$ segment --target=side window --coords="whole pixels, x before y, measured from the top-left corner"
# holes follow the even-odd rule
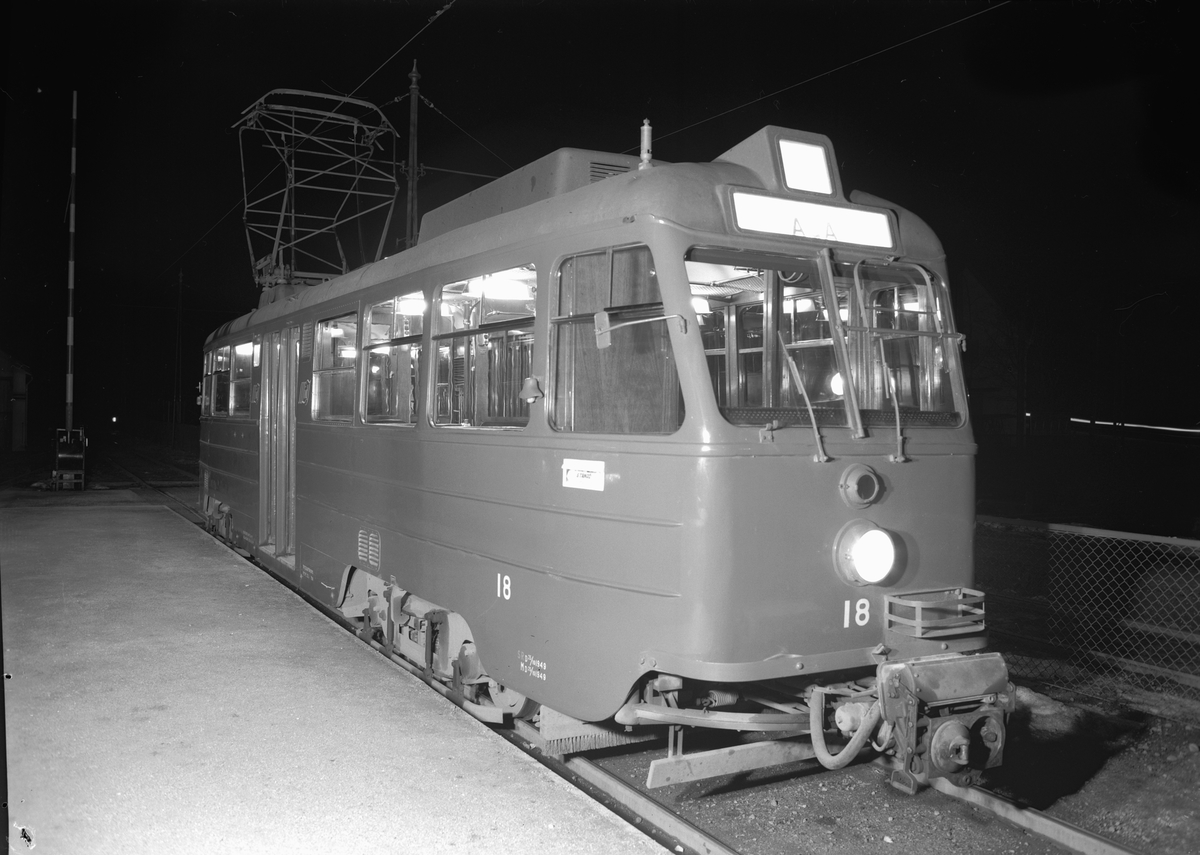
[[[212,375],[213,351],[206,351],[203,356],[201,390],[201,394],[197,402],[200,406],[202,416],[211,414],[212,387]]]
[[[229,411],[230,370],[231,366],[229,345],[211,350],[206,357],[206,374],[204,384],[204,413],[215,416],[227,416]]]
[[[530,264],[444,285],[438,294],[433,343],[436,353],[433,421],[439,425],[522,427],[529,422],[529,406],[519,395],[524,379],[533,373],[533,347],[536,289],[536,269]]]
[[[426,304],[422,293],[414,292],[372,305],[366,311],[364,322],[364,349],[367,362],[365,402],[365,422],[374,423],[413,424],[415,420],[421,346]]]
[[[562,261],[557,278],[557,312],[552,321],[554,341],[553,427],[561,431],[634,434],[671,434],[682,425],[684,410],[667,322],[624,323],[662,318],[661,296],[649,247],[636,246],[574,256]],[[598,348],[594,323],[596,311],[606,311],[612,320],[611,347]]]
[[[358,351],[357,338],[357,317],[352,313],[317,323],[313,361],[313,418],[324,420],[350,420],[353,416],[355,364]]]
[[[249,415],[251,408],[251,391],[254,345],[250,341],[233,346],[231,373],[229,411],[231,415]]]

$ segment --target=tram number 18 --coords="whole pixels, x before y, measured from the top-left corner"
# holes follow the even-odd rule
[[[858,626],[864,626],[870,621],[870,603],[868,599],[864,598],[859,600],[854,605],[854,623]],[[849,628],[851,617],[851,601],[847,599],[844,603],[844,613],[843,628]]]
[[[497,597],[508,601],[511,598],[512,590],[512,585],[510,576],[497,573],[497,584],[496,593]]]

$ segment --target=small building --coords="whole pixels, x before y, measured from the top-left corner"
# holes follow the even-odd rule
[[[0,450],[18,452],[26,451],[28,433],[28,390],[32,375],[26,366],[14,359],[0,350]]]

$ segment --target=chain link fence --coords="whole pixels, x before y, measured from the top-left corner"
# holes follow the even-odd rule
[[[988,594],[988,618],[994,648],[1003,652],[1014,676],[1038,679],[1105,696],[1119,695],[1123,685],[1200,700],[1200,541],[1176,539],[1060,525],[1016,522],[981,517],[976,530],[976,584]]]

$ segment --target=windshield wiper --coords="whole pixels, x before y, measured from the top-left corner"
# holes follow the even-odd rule
[[[788,351],[785,339],[782,330],[777,330],[781,354],[786,362],[793,385],[799,388],[804,399],[809,415],[815,439],[816,451],[813,458],[815,462],[827,462],[832,459],[825,453],[822,439],[810,398],[798,369]]]
[[[864,439],[867,435],[862,424],[853,374],[850,370],[850,359],[839,309],[833,274],[830,248],[820,249],[819,258],[823,291],[825,295],[826,314],[829,318],[835,353],[839,368],[845,378],[843,402],[853,439]]]
[[[883,336],[877,334],[881,362],[893,403],[895,418],[896,448],[895,454],[889,456],[890,462],[897,463],[909,462],[910,458],[904,453],[900,411],[895,380],[887,361]],[[870,310],[865,301],[865,289],[862,283],[861,274],[861,267],[865,260],[861,260],[855,264],[853,272],[855,286],[863,325],[866,329],[868,337],[874,331],[870,322]]]

